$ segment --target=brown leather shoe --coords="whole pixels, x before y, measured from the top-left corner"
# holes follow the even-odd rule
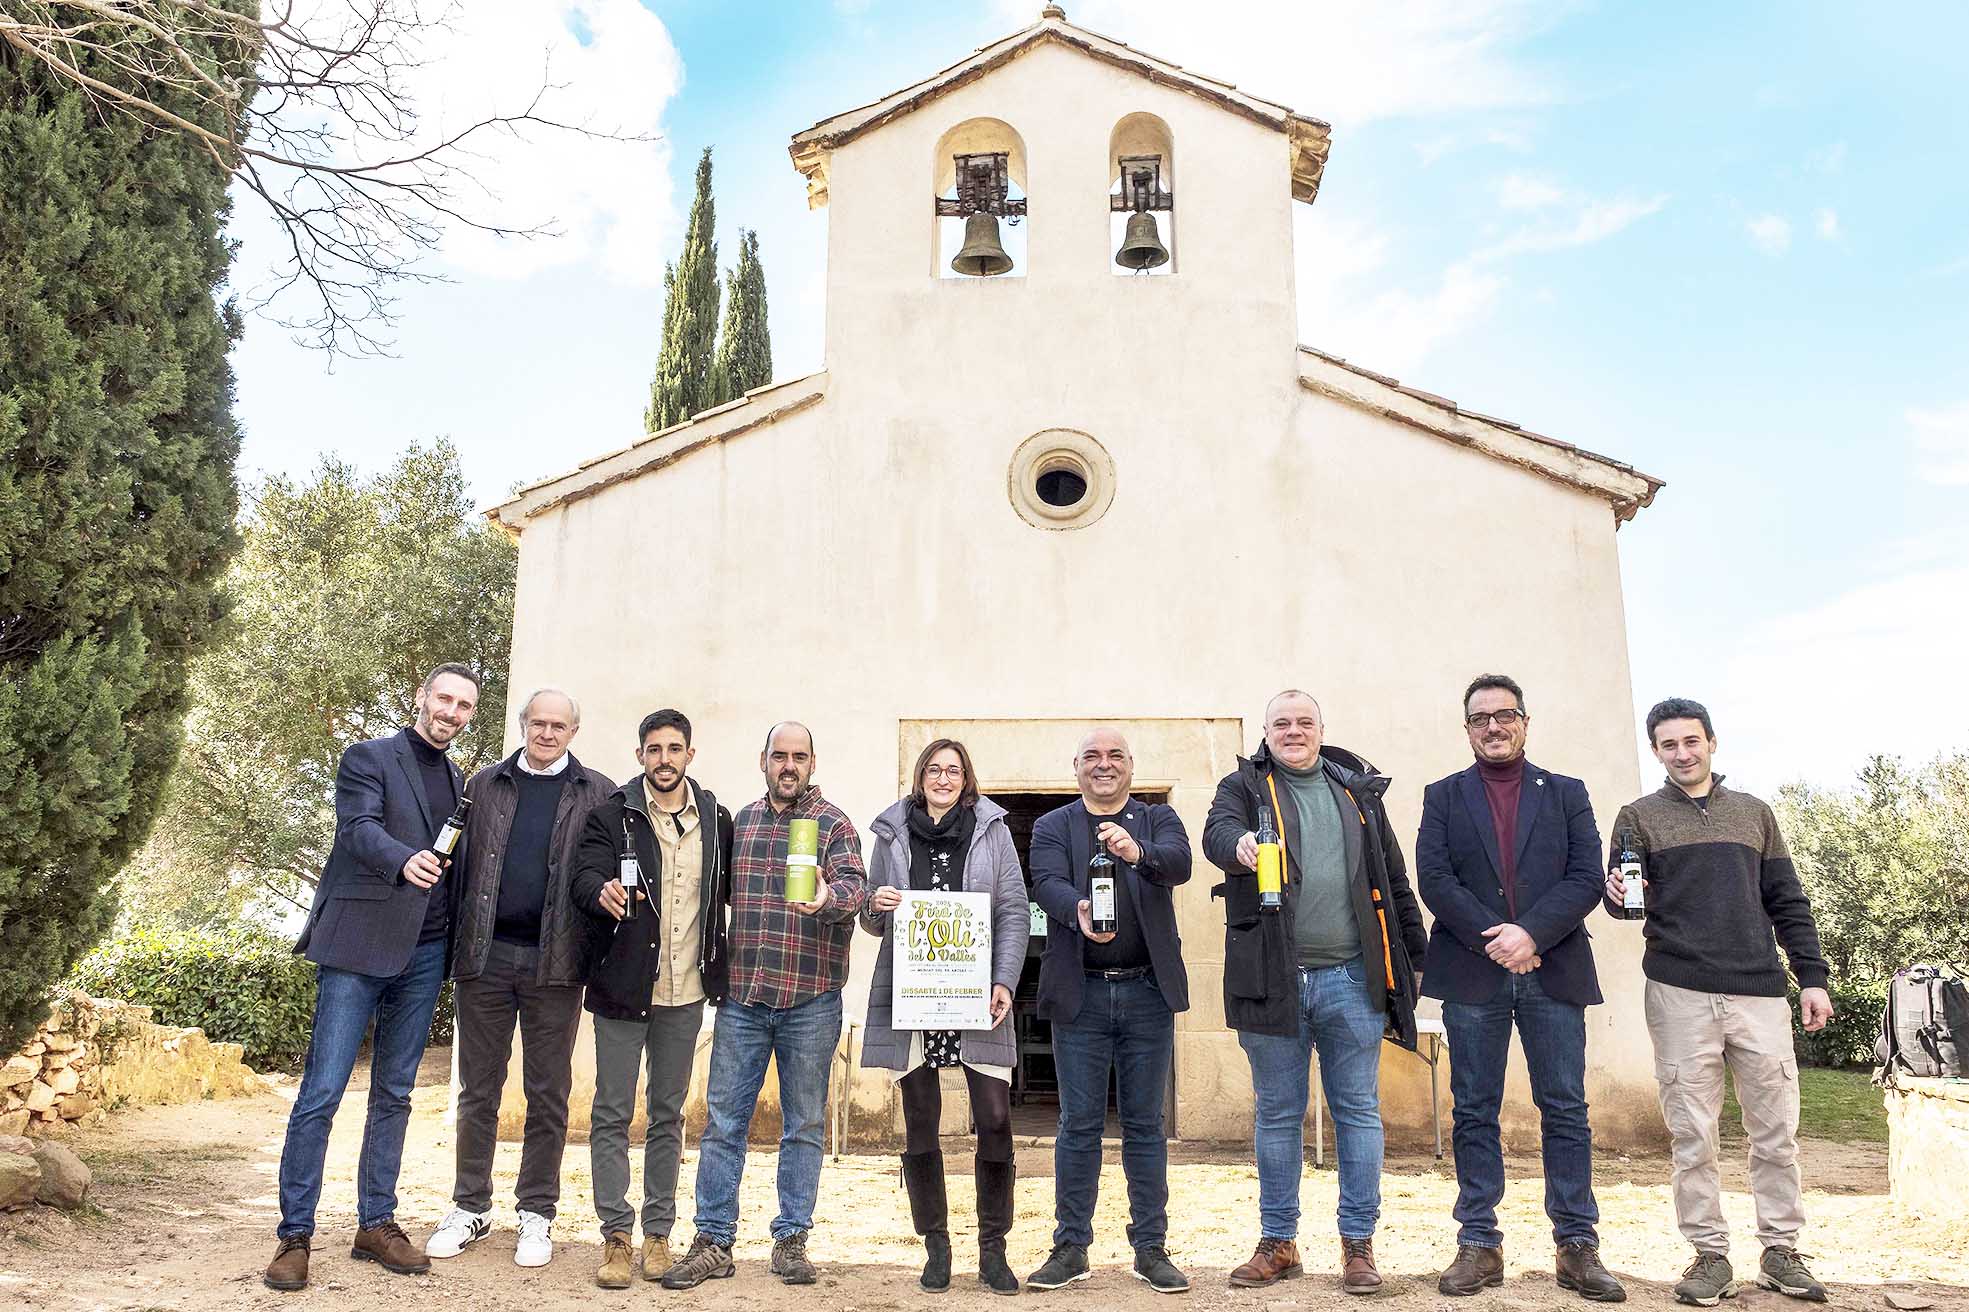
[[[1485,1289],[1503,1284],[1503,1266],[1501,1249],[1467,1245],[1459,1245],[1456,1259],[1440,1275],[1438,1283],[1439,1293],[1452,1296],[1473,1296]]]
[[[311,1240],[309,1234],[281,1237],[275,1255],[263,1274],[263,1282],[268,1288],[280,1291],[294,1291],[304,1289],[307,1283]]]
[[[1297,1278],[1303,1273],[1300,1256],[1293,1239],[1262,1237],[1250,1261],[1234,1269],[1229,1276],[1229,1283],[1235,1287],[1257,1287],[1271,1285],[1283,1279]]]
[[[1372,1238],[1345,1238],[1341,1239],[1343,1261],[1342,1284],[1343,1291],[1350,1294],[1371,1294],[1379,1291],[1383,1282],[1374,1261]]]
[[[1555,1265],[1556,1283],[1560,1289],[1577,1292],[1590,1301],[1607,1302],[1626,1301],[1625,1289],[1605,1267],[1599,1256],[1597,1243],[1587,1239],[1571,1239],[1557,1247]]]
[[[431,1262],[416,1245],[411,1243],[400,1226],[392,1219],[369,1229],[358,1229],[350,1256],[356,1260],[374,1261],[391,1273],[411,1275],[428,1273]]]

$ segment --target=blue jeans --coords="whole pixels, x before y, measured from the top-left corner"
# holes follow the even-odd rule
[[[374,977],[323,966],[318,969],[318,989],[311,1038],[302,1079],[288,1124],[279,1172],[280,1237],[313,1233],[330,1130],[372,1017],[375,1022],[370,1088],[357,1177],[359,1226],[367,1230],[392,1219],[397,1206],[396,1185],[417,1070],[423,1056],[444,974],[445,943],[438,941],[417,945],[405,969],[393,977]]]
[[[1060,1104],[1055,1153],[1056,1213],[1055,1243],[1089,1247],[1100,1175],[1110,1071],[1115,1079],[1122,1136],[1122,1161],[1132,1214],[1126,1237],[1135,1249],[1164,1244],[1167,1230],[1167,1146],[1163,1117],[1173,1044],[1173,1015],[1152,976],[1111,982],[1090,975],[1084,980],[1082,1004],[1073,1022],[1053,1024],[1053,1045]]]
[[[1585,1093],[1585,1007],[1547,997],[1535,972],[1511,977],[1511,986],[1486,1003],[1444,1002],[1443,1017],[1452,1060],[1453,1147],[1460,1192],[1452,1214],[1460,1224],[1458,1244],[1495,1249],[1503,1244],[1495,1210],[1505,1191],[1505,1168],[1498,1123],[1514,1018],[1525,1054],[1534,1102],[1541,1112],[1545,1205],[1557,1244],[1573,1239],[1596,1240],[1597,1206],[1591,1185],[1591,1137]]]
[[[776,1059],[782,1124],[777,1177],[779,1212],[770,1226],[774,1240],[811,1229],[823,1154],[823,1125],[831,1064],[841,1031],[841,991],[832,990],[785,1009],[727,1001],[717,1005],[707,1086],[707,1120],[700,1138],[700,1157],[696,1179],[696,1230],[729,1250],[736,1238],[739,1187],[745,1165],[748,1131],[769,1062]]]
[[[1321,1083],[1335,1128],[1339,1176],[1338,1231],[1343,1238],[1372,1238],[1378,1222],[1384,1138],[1378,1095],[1378,1077],[1385,1013],[1367,997],[1364,961],[1358,957],[1340,966],[1299,969],[1299,1027],[1296,1035],[1280,1036],[1241,1031],[1238,1038],[1250,1064],[1254,1094],[1254,1147],[1259,1173],[1262,1236],[1295,1240],[1299,1221],[1299,1193],[1303,1164],[1303,1122],[1309,1106],[1311,1055],[1318,1052]]]

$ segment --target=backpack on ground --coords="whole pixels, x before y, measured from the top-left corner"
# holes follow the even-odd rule
[[[1969,1053],[1969,990],[1960,971],[1923,963],[1900,970],[1891,982],[1875,1052],[1879,1078],[1885,1083],[1900,1075],[1934,1078],[1962,1078]]]

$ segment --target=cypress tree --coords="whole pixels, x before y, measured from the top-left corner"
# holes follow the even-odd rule
[[[714,202],[712,192],[712,149],[706,146],[697,165],[694,201],[689,214],[682,253],[676,265],[666,268],[663,331],[645,422],[647,432],[659,431],[719,403],[714,374],[719,305]]]
[[[216,582],[233,546],[238,439],[227,353],[240,328],[233,306],[214,302],[232,255],[221,233],[230,174],[195,138],[94,101],[41,63],[0,45],[0,1052],[12,1052],[44,1015],[46,994],[113,919],[112,875],[144,838],[179,746],[188,659],[204,647],[219,617]],[[129,88],[222,136],[230,127],[193,98],[162,84]],[[237,46],[202,50],[222,72],[250,75],[255,51]],[[119,86],[127,76],[108,56],[79,54],[81,72]]]
[[[758,255],[757,231],[741,230],[738,264],[727,272],[726,284],[728,293],[717,367],[720,402],[730,400],[772,380],[772,365],[765,279]]]

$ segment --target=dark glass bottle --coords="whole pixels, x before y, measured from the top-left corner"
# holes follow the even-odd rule
[[[619,862],[618,881],[622,886],[627,902],[623,918],[626,922],[637,919],[637,907],[641,882],[639,862],[634,852],[629,829],[625,815],[623,822],[623,844]]]
[[[474,799],[461,793],[451,814],[444,822],[433,842],[432,849],[441,859],[444,865],[449,865],[464,831],[467,815]]]
[[[1278,912],[1282,906],[1282,847],[1274,825],[1271,807],[1260,805],[1258,827],[1255,833],[1257,848],[1257,864],[1256,873],[1260,910],[1266,912]]]
[[[1103,934],[1116,933],[1116,863],[1103,842],[1096,837],[1088,868],[1089,882],[1089,920],[1093,932]]]
[[[1635,847],[1632,830],[1624,830],[1620,836],[1620,849],[1618,857],[1618,869],[1623,882],[1623,902],[1621,918],[1628,920],[1642,920],[1646,918],[1643,859]]]

